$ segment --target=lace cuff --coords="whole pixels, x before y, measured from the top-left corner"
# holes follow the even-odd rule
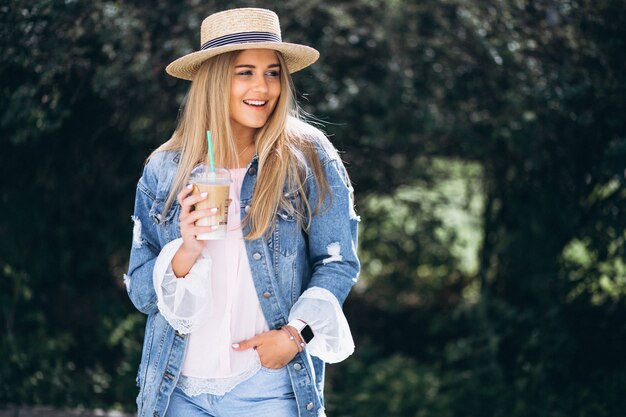
[[[190,333],[202,326],[209,313],[211,294],[211,258],[204,252],[184,278],[177,278],[172,270],[171,261],[183,242],[181,237],[170,242],[163,247],[156,261],[153,273],[153,283],[158,299],[157,305],[160,312],[169,324],[181,334]]]
[[[306,290],[299,298],[290,311],[289,320],[299,319],[309,324],[315,336],[307,346],[309,353],[328,363],[335,363],[344,360],[354,352],[354,343],[347,320],[335,296],[328,290],[318,287],[313,287]]]

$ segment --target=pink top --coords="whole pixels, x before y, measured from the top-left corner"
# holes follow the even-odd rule
[[[186,353],[182,368],[182,376],[204,379],[206,381],[186,381],[195,385],[199,383],[205,386],[204,392],[213,390],[217,394],[227,391],[233,386],[252,375],[259,369],[259,361],[256,351],[252,349],[239,352],[232,348],[232,343],[243,341],[269,329],[258,300],[252,278],[242,234],[240,212],[240,192],[246,169],[230,169],[232,183],[230,189],[231,202],[228,211],[228,232],[225,240],[206,240],[206,252],[202,255],[208,255],[212,261],[211,271],[212,307],[205,318],[204,325],[190,334]]]
[[[162,248],[154,267],[153,280],[160,313],[179,333],[188,335],[188,344],[178,385],[186,394],[192,396],[204,393],[222,395],[256,373],[262,367],[257,352],[253,349],[238,352],[231,348],[231,344],[242,341],[269,330],[256,293],[240,224],[240,189],[247,169],[230,169],[232,179],[228,223],[228,234],[225,240],[207,241],[205,248],[188,274],[183,278],[177,278],[172,272],[171,261],[182,243],[182,239],[175,239]],[[336,298],[327,289],[312,287],[303,292],[290,311],[289,320],[296,318],[303,320],[311,326],[316,337],[305,347],[309,353],[329,363],[339,362],[354,352],[354,344],[347,321]]]
[[[203,257],[211,259],[210,270],[210,308],[205,309],[197,320],[203,324],[188,335],[188,344],[182,368],[182,376],[179,385],[189,394],[209,393],[222,395],[258,371],[260,364],[256,351],[252,349],[238,352],[231,347],[232,343],[243,341],[269,329],[263,314],[255,291],[242,234],[240,214],[240,192],[246,169],[230,169],[232,183],[230,189],[231,202],[228,211],[228,232],[225,240],[212,240],[206,241]]]

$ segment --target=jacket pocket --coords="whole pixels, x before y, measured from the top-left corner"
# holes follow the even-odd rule
[[[273,232],[268,239],[268,246],[274,251],[286,256],[291,256],[297,251],[299,243],[302,239],[302,212],[302,203],[297,190],[288,191],[287,187],[284,191],[284,196],[287,200],[287,207],[279,207],[276,213],[276,217]]]

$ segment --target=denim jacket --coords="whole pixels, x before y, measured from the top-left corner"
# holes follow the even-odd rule
[[[244,240],[254,283],[261,307],[270,329],[277,329],[287,324],[290,310],[302,292],[311,287],[321,287],[331,292],[342,305],[359,273],[360,265],[356,254],[358,217],[353,208],[353,191],[345,169],[335,149],[325,137],[320,137],[315,145],[332,195],[327,195],[321,208],[312,216],[309,229],[306,233],[291,214],[279,209],[273,233],[269,236],[254,240]],[[137,187],[133,220],[135,224],[128,274],[125,281],[130,299],[138,310],[148,315],[137,382],[140,391],[137,399],[138,417],[158,417],[164,415],[180,374],[186,348],[186,336],[174,330],[159,312],[152,277],[155,261],[162,247],[172,240],[180,237],[179,218],[180,206],[177,200],[167,213],[163,213],[163,207],[178,166],[179,152],[167,151],[155,154],[146,165]],[[323,395],[324,363],[318,358],[311,356],[305,348],[287,366],[294,390],[300,416],[324,416]],[[256,155],[248,166],[242,185],[240,210],[242,220],[250,208],[258,170],[258,161]],[[306,186],[307,199],[315,204],[318,192],[311,168],[307,169]],[[285,196],[296,200],[300,195],[285,184]],[[339,244],[340,256],[328,249],[331,244],[335,248]],[[243,226],[244,237],[249,231],[249,226]]]

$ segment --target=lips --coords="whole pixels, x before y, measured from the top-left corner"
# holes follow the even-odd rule
[[[244,103],[251,106],[256,107],[261,107],[265,106],[268,102],[269,101],[259,100],[243,100]]]

